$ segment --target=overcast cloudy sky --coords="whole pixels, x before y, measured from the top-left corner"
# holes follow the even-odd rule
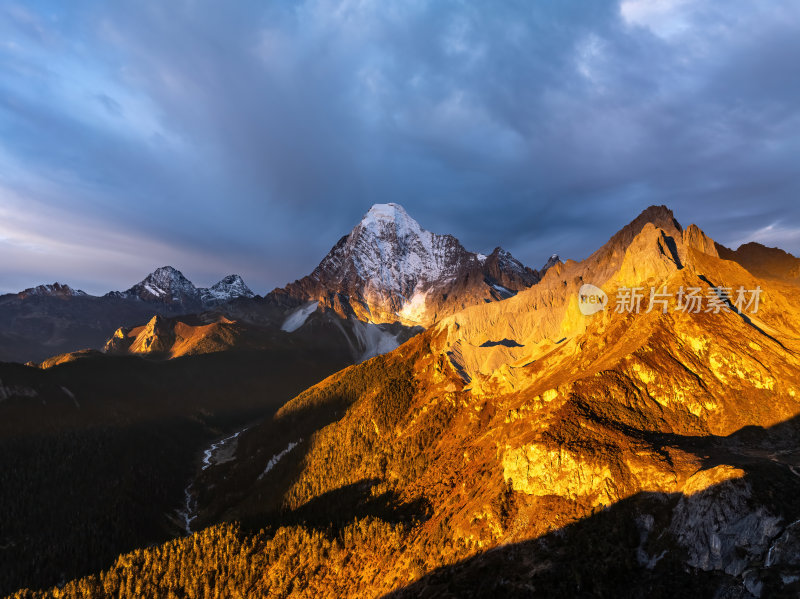
[[[143,0],[111,2],[0,2],[0,293],[58,279],[94,293],[129,287],[159,265],[174,264],[198,285],[207,285],[231,272],[240,272],[259,294],[308,273],[339,237],[349,231],[373,202],[399,202],[427,229],[455,234],[472,251],[488,251],[499,244],[536,268],[552,253],[581,260],[649,204],[668,204],[682,223],[696,222],[718,241],[734,246],[752,239],[800,253],[800,2],[762,0],[488,1],[484,2],[348,0],[222,2]]]

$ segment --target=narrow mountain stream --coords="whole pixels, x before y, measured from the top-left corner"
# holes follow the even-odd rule
[[[250,427],[246,427],[233,434],[213,442],[202,452],[201,463],[201,471],[205,471],[210,467],[229,462],[234,459],[238,443],[238,437]],[[176,511],[186,536],[193,534],[192,523],[197,517],[197,502],[194,490],[196,477],[191,478],[184,490],[184,501],[182,507]]]

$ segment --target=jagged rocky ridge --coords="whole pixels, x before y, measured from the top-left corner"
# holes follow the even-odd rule
[[[145,325],[118,328],[105,344],[102,351],[109,355],[137,355],[155,358],[169,358],[226,351],[275,350],[282,348],[305,348],[329,352],[344,360],[347,356],[354,364],[394,349],[421,330],[396,324],[372,324],[354,320],[344,320],[332,313],[314,313],[297,330],[287,331],[274,327],[232,320],[218,313],[195,315],[168,317],[155,314]],[[42,363],[42,368],[91,355],[84,352],[74,352],[67,355],[57,356]]]
[[[198,310],[239,298],[251,298],[255,295],[247,286],[239,275],[230,275],[224,278],[209,288],[197,288],[178,270],[170,266],[165,266],[157,269],[143,280],[127,290],[122,292],[116,291],[108,293],[106,297],[125,299],[134,299],[180,307],[184,311]]]
[[[374,205],[351,233],[343,238],[310,276],[283,289],[275,290],[264,298],[254,298],[246,287],[235,295],[252,300],[222,305],[187,328],[185,321],[151,320],[147,325],[120,327],[104,346],[108,353],[133,353],[173,357],[205,350],[214,351],[252,344],[260,334],[262,344],[275,341],[274,327],[313,343],[313,334],[336,337],[357,362],[392,349],[420,330],[419,326],[474,303],[505,299],[535,283],[547,269],[560,263],[558,256],[552,255],[541,272],[530,270],[500,247],[487,256],[467,252],[453,236],[434,234],[424,230],[398,204]],[[175,302],[184,306],[198,303],[195,288],[177,271],[166,266],[126,292],[115,295],[157,302]],[[244,286],[240,278],[231,275],[209,290],[198,290],[202,299],[220,291],[225,292],[221,300],[230,300],[231,292]]]
[[[89,295],[81,290],[77,290],[72,288],[68,285],[55,282],[56,283],[39,285],[35,287],[26,289],[16,295],[21,299],[33,297],[59,297],[63,298],[78,297],[85,297]]]
[[[209,288],[199,288],[200,298],[204,305],[210,306],[222,303],[239,298],[252,298],[256,296],[245,283],[241,276],[235,274],[227,276]]]

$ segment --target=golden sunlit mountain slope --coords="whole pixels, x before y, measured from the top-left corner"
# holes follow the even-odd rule
[[[275,335],[269,335],[270,330],[244,326],[223,316],[219,316],[210,322],[204,322],[197,317],[167,318],[155,314],[146,325],[128,328],[119,328],[105,345],[104,352],[111,354],[140,354],[171,358],[187,355],[210,353],[232,349],[256,349],[263,348],[274,340]]]
[[[43,596],[224,596],[373,597],[392,592],[398,596],[722,597],[795,596],[800,582],[800,504],[795,500],[800,489],[800,312],[794,285],[758,278],[739,264],[719,257],[717,246],[694,225],[683,230],[666,208],[653,206],[587,259],[550,268],[540,283],[505,301],[474,306],[441,321],[394,351],[337,373],[289,401],[270,419],[241,433],[234,457],[200,472],[194,487],[198,509],[194,536],[120,557],[112,569]],[[590,295],[606,308],[587,315]]]
[[[292,330],[281,329],[273,324],[258,321],[254,316],[258,309],[253,302],[244,320],[233,320],[219,313],[210,312],[199,315],[169,318],[154,316],[146,325],[118,329],[105,345],[104,352],[113,355],[137,355],[160,359],[171,359],[176,357],[230,351],[290,348],[294,350],[324,351],[350,362],[358,362],[393,349],[423,329],[416,327],[407,327],[398,323],[388,324],[365,323],[354,318],[344,319],[331,310],[320,310],[306,316],[301,325]],[[46,361],[42,365],[81,357],[86,352],[76,352],[70,355],[58,356]]]

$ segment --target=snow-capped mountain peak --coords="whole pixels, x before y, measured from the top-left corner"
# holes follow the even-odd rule
[[[378,323],[399,322],[424,326],[469,304],[502,299],[530,286],[539,280],[539,275],[499,248],[490,257],[467,251],[453,235],[433,233],[425,229],[397,203],[374,204],[347,236],[340,239],[310,275],[272,293],[280,302],[287,295],[297,307],[315,300],[345,316],[352,315],[367,322]]]
[[[547,270],[556,265],[562,263],[561,257],[557,254],[552,254],[541,270],[541,274],[544,274]]]
[[[393,229],[398,238],[403,238],[422,235],[427,232],[405,210],[401,205],[393,203],[374,204],[364,216],[357,227],[364,231],[372,232],[377,235],[382,235],[388,227]]]
[[[253,298],[255,295],[245,283],[241,276],[237,274],[233,274],[227,276],[209,288],[199,288],[201,298],[204,304],[214,304],[223,302],[238,298]]]
[[[134,298],[146,301],[168,304],[178,304],[189,307],[200,303],[200,295],[198,289],[178,270],[171,266],[166,266],[156,269],[140,282],[124,292],[110,292],[108,296],[127,299]]]
[[[209,288],[197,288],[178,270],[171,266],[165,266],[157,269],[140,282],[124,292],[110,292],[107,297],[123,299],[136,299],[148,302],[162,303],[177,307],[183,310],[200,310],[208,306],[213,306],[239,297],[250,298],[256,296],[247,286],[239,275],[233,274],[227,276]]]
[[[139,295],[152,295],[151,299],[158,299],[159,301],[174,302],[179,302],[185,299],[198,297],[198,290],[180,271],[170,266],[165,266],[157,269],[136,286],[134,288],[139,287]]]
[[[81,290],[72,289],[69,285],[56,282],[51,284],[45,284],[26,289],[18,294],[21,298],[32,297],[43,297],[47,296],[54,297],[86,297],[89,295]]]
[[[349,235],[342,249],[340,266],[363,281],[369,286],[384,292],[399,293],[409,297],[419,283],[439,280],[444,277],[454,275],[466,252],[457,240],[449,235],[438,235],[425,230],[398,204],[374,204]]]

